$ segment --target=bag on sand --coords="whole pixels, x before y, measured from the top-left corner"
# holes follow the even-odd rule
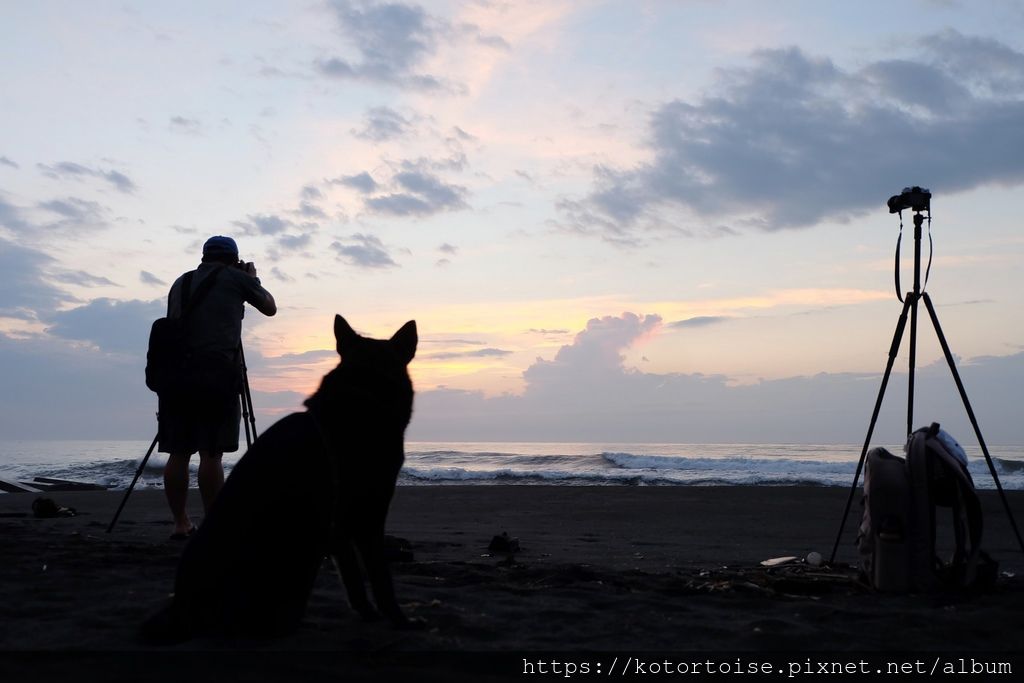
[[[863,514],[858,539],[862,570],[871,586],[880,591],[891,592],[929,591],[944,589],[986,588],[995,583],[997,563],[981,550],[982,518],[980,502],[967,466],[966,454],[952,436],[935,424],[918,430],[908,438],[905,459],[878,447],[867,453],[864,483]],[[936,557],[936,514],[938,506],[951,509],[954,550],[948,563]]]
[[[145,373],[147,387],[162,397],[169,397],[181,394],[188,390],[188,370],[190,351],[186,343],[186,332],[189,315],[208,293],[221,270],[217,268],[200,284],[195,293],[190,292],[194,271],[190,271],[183,276],[181,286],[181,315],[177,318],[166,317],[157,319],[152,325],[148,346]]]

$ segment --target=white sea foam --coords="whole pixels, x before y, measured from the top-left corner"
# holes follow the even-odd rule
[[[408,443],[400,485],[497,484],[602,485],[812,485],[848,487],[852,481],[861,449],[855,445],[643,444],[486,443]],[[28,481],[37,475],[91,482],[122,490],[130,484],[149,443],[130,441],[86,442],[0,442],[0,477]],[[1024,447],[993,447],[995,469],[1005,489],[1024,489]],[[971,473],[978,488],[995,488],[981,452],[969,449]],[[144,470],[138,487],[161,487],[164,455],[154,453]],[[226,454],[224,463],[228,471],[241,454]],[[199,458],[193,458],[192,469],[195,473]]]

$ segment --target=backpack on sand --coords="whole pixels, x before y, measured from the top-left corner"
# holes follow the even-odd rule
[[[149,389],[162,396],[170,396],[179,394],[185,389],[182,385],[190,353],[185,340],[189,315],[205,297],[222,269],[218,268],[205,278],[194,293],[190,292],[194,271],[190,271],[183,276],[181,284],[181,315],[177,318],[159,318],[152,324],[147,353],[147,364],[145,370],[146,384]]]
[[[982,518],[980,502],[967,466],[966,454],[952,437],[934,423],[911,434],[907,442],[905,459],[894,455],[883,448],[872,449],[867,455],[864,481],[863,514],[858,539],[862,570],[871,586],[884,592],[911,592],[988,587],[995,582],[998,565],[981,550]],[[947,563],[936,557],[936,513],[938,507],[950,508],[955,550]]]

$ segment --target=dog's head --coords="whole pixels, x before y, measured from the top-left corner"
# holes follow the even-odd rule
[[[418,338],[415,321],[409,321],[388,340],[379,340],[361,336],[339,315],[335,315],[334,332],[341,361],[337,367],[325,376],[318,391],[305,402],[306,406],[317,413],[329,423],[344,424],[344,429],[358,438],[355,432],[367,432],[367,438],[386,436],[378,432],[397,429],[401,435],[411,418],[413,391],[407,368],[415,354]]]
[[[343,364],[373,365],[381,367],[401,368],[402,372],[415,355],[418,339],[417,330],[415,321],[409,321],[403,326],[388,340],[369,339],[358,335],[342,316],[336,315],[334,321],[334,330],[337,352],[341,355]]]

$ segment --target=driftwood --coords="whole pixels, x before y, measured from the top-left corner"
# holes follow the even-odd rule
[[[32,482],[15,481],[10,479],[0,478],[0,491],[10,493],[41,493],[57,491],[85,491],[106,490],[105,486],[85,482],[81,482],[45,477],[35,477]]]
[[[6,479],[0,478],[0,490],[8,494],[39,494],[43,493],[43,489],[21,481],[15,481],[11,479]]]

